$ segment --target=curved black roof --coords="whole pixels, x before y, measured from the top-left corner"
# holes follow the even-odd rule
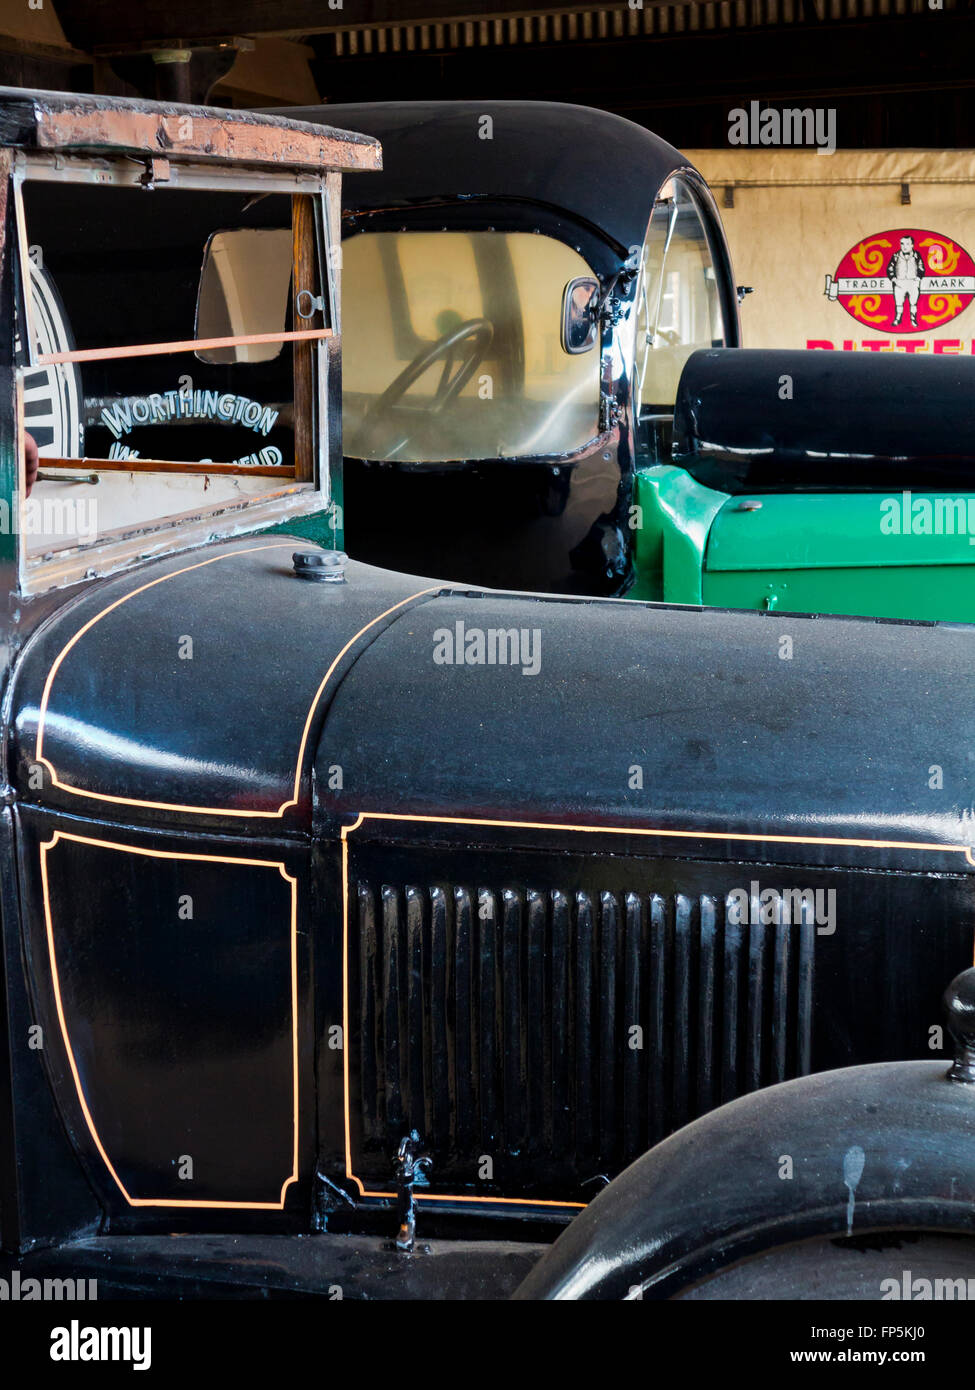
[[[647,130],[611,113],[569,104],[531,101],[421,101],[338,105],[286,109],[287,116],[376,136],[383,145],[383,173],[346,177],[343,201],[347,208],[365,210],[443,196],[502,197],[553,205],[591,224],[624,250],[642,243],[659,185],[676,169],[692,167],[677,150]],[[483,138],[483,117],[491,117],[491,139]]]

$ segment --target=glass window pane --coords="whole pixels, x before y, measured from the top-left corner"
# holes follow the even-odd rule
[[[291,229],[236,228],[215,233],[208,244],[200,285],[195,336],[200,339],[280,333],[285,330],[288,314],[293,248]],[[272,360],[283,350],[283,343],[247,343],[232,347],[201,349],[197,353],[201,360],[211,362],[255,362]],[[306,312],[303,304],[298,305],[300,313]]]
[[[253,500],[293,484],[295,459],[293,388],[290,381],[291,343],[279,361],[261,366],[280,372],[280,381],[255,387],[243,374],[256,370],[246,365],[204,368],[191,352],[148,359],[111,359],[72,365],[84,386],[83,442],[74,465],[56,466],[48,460],[75,456],[53,452],[59,440],[41,445],[40,474],[28,503],[27,548],[29,556],[98,540],[118,531],[153,524],[191,510]],[[25,431],[38,429],[36,418],[28,413],[27,387],[38,368],[25,373]],[[77,534],[77,519],[82,519],[87,530]],[[138,366],[138,385],[132,370]]]
[[[29,562],[40,563],[44,556],[225,506],[235,507],[314,482],[314,463],[305,437],[296,459],[296,417],[311,418],[315,401],[313,343],[253,344],[205,356],[192,350],[127,356],[124,351],[143,344],[193,343],[199,326],[209,338],[292,330],[292,195],[254,195],[220,190],[156,190],[27,181],[23,189],[30,257],[28,284],[36,349],[41,355],[90,350],[91,360],[25,367],[21,372],[24,429],[39,445],[41,472],[25,508],[24,531]],[[295,358],[302,352],[313,360],[296,404]],[[209,247],[217,280],[201,289],[201,271]],[[311,253],[309,295],[320,292],[314,257]],[[319,328],[323,316],[317,313],[299,328]],[[198,306],[209,321],[198,326]]]
[[[140,359],[114,359],[80,364],[84,389],[84,457],[113,460],[134,458],[189,462],[235,463],[241,466],[294,465],[294,396],[291,343],[280,359],[255,368],[250,364],[232,364],[206,369],[192,352]]]
[[[702,215],[688,186],[675,177],[661,192],[652,215],[644,247],[638,295],[636,338],[636,386],[638,415],[672,410],[683,365],[692,352],[704,347],[721,346],[726,342],[717,279]]]
[[[286,331],[291,328],[292,203],[290,195],[255,196],[236,192],[137,189],[28,182],[23,189],[31,254],[30,290],[37,347],[40,352],[124,349],[138,344],[191,341],[197,337],[198,300],[208,337]],[[291,342],[197,353],[113,357],[29,368],[24,374],[25,427],[34,435],[42,457],[79,457],[94,460],[153,459],[166,461],[294,465],[294,354]],[[204,259],[215,271],[200,287]]]
[[[216,190],[144,189],[28,180],[23,191],[27,236],[32,256],[55,281],[78,349],[96,349],[195,339],[197,303],[205,251],[214,233],[234,229],[291,229],[291,195],[256,195]]]
[[[561,348],[562,295],[569,280],[591,273],[582,256],[558,241],[528,233],[407,231],[358,234],[345,243],[343,258],[343,406],[344,452],[351,457],[427,462],[563,454],[581,448],[597,434],[599,395],[599,349],[573,356]]]

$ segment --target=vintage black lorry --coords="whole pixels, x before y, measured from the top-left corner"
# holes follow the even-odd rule
[[[965,1079],[948,1084],[940,1002],[945,983],[972,962],[975,905],[972,626],[812,617],[491,589],[405,573],[347,560],[340,546],[340,171],[379,167],[374,139],[279,118],[55,94],[0,92],[0,472],[3,584],[2,1012],[0,1016],[0,1241],[19,1268],[95,1276],[105,1293],[304,1293],[351,1297],[496,1297],[569,1296],[653,1289],[657,1274],[612,1242],[614,1201],[631,1231],[663,1219],[667,1208],[639,1178],[707,1126],[709,1154],[667,1172],[684,1210],[697,1205],[709,1160],[762,1201],[777,1122],[727,1158],[741,1108],[812,1094],[806,1120],[842,1149],[830,1192],[859,1183],[843,1154],[858,1147],[880,1188],[932,1134],[931,1114],[885,1149],[884,1106],[908,1102],[901,1067],[942,1096],[940,1165],[904,1222],[967,1230],[975,1166],[953,1134],[973,1104]],[[805,1220],[814,1189],[780,1182],[765,1244],[821,1233]],[[886,1064],[890,1085],[845,1127],[830,1108],[860,1072]],[[591,1278],[597,1192],[598,1262],[622,1272],[614,1283]],[[869,1203],[839,1233],[871,1228]],[[951,1004],[964,1034],[964,981]],[[42,457],[31,483],[29,435]]]

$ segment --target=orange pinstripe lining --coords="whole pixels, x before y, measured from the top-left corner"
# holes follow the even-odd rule
[[[283,1210],[286,1189],[298,1179],[298,1044],[296,882],[282,862],[155,850],[56,831],[51,840],[41,844],[41,877],[47,939],[58,1020],[80,1106],[95,1147],[127,1203],[133,1207],[264,1209]],[[61,839],[148,857],[176,859],[275,868],[291,886],[291,960],[293,1096],[293,1171],[284,1181],[278,1202],[135,1198],[128,1193],[102,1143],[84,1095],[63,1008],[54,940],[46,857]],[[969,847],[901,841],[862,840],[828,837],[770,836],[656,829],[647,827],[628,828],[395,813],[361,812],[353,823],[341,829],[343,928],[343,1073],[346,1176],[365,1198],[391,1199],[395,1193],[367,1189],[352,1170],[349,1055],[349,914],[348,837],[369,820],[602,833],[725,840],[908,848],[963,853],[973,863]],[[584,1203],[527,1198],[416,1193],[417,1201],[541,1207],[575,1210],[584,1208]]]
[[[905,841],[747,834],[688,830],[668,830],[645,827],[615,827],[397,813],[360,812],[355,821],[341,829],[343,920],[343,1047],[346,1177],[357,1186],[361,1197],[391,1199],[395,1193],[367,1190],[352,1169],[349,1058],[349,920],[348,837],[370,820],[579,832],[583,833],[636,835],[680,838],[885,848],[899,848],[963,853],[970,864],[975,864],[970,847]],[[416,1200],[447,1203],[511,1204],[524,1206],[581,1209],[587,1204],[523,1198],[506,1198],[414,1193]]]
[[[76,788],[61,782],[53,765],[43,754],[46,717],[53,682],[64,659],[85,634],[104,617],[134,597],[170,579],[220,561],[275,548],[293,549],[294,541],[285,541],[235,550],[189,565],[141,585],[108,605],[85,623],[64,646],[52,664],[44,685],[40,704],[34,760],[48,769],[54,786],[68,794],[104,802],[148,809],[255,819],[280,819],[289,808],[298,804],[301,772],[315,711],[330,679],[343,657],[367,631],[392,613],[424,595],[438,591],[441,586],[437,585],[421,590],[394,604],[362,626],[334,657],[316,691],[306,717],[299,747],[292,796],[275,810],[267,811],[217,807],[201,807],[123,797]]]
[[[133,1207],[264,1209],[283,1210],[287,1188],[298,1180],[298,1127],[299,1117],[297,963],[297,880],[288,874],[283,862],[254,859],[238,859],[220,856],[155,850],[56,831],[51,840],[41,843],[41,879],[47,938],[56,1008],[60,1029],[80,1106],[88,1129],[97,1150],[125,1201]],[[283,1181],[278,1202],[137,1198],[129,1194],[110,1159],[99,1135],[85,1097],[70,1038],[62,1000],[55,948],[48,882],[47,855],[62,839],[106,849],[155,858],[186,860],[277,869],[290,886],[291,894],[290,938],[292,1013],[293,1115],[292,1173]]]
[[[341,830],[343,917],[343,1053],[346,1176],[366,1198],[390,1198],[396,1194],[367,1190],[352,1170],[350,1118],[348,984],[348,836],[369,819],[440,824],[617,835],[849,847],[901,849],[963,854],[969,864],[975,865],[971,846],[897,840],[731,833],[727,832],[572,824],[395,813],[364,812]],[[48,674],[42,694],[34,759],[49,768],[54,786],[73,795],[144,808],[241,817],[277,819],[298,802],[301,771],[315,710],[337,665],[362,635],[390,614],[421,597],[439,591],[440,584],[425,588],[389,607],[358,630],[333,659],[315,693],[305,721],[298,753],[292,798],[273,811],[260,811],[188,806],[112,796],[77,789],[60,782],[52,764],[43,756],[44,723],[53,681],[65,657],[90,628],[121,604],[163,581],[225,559],[266,549],[287,548],[294,542],[277,542],[212,557],[155,579],[114,601],[83,625],[59,653]],[[58,1014],[78,1094],[92,1137],[120,1190],[131,1205],[263,1207],[282,1208],[286,1186],[297,1179],[297,1005],[293,1011],[295,1070],[295,1171],[283,1186],[279,1204],[226,1202],[158,1201],[130,1198],[117,1176],[95,1130],[82,1093],[61,1006],[48,902],[45,852],[61,838],[84,839],[56,832],[53,840],[42,846],[42,874],[48,937]],[[419,1201],[500,1204],[580,1209],[586,1204],[533,1199],[415,1194]],[[214,859],[219,862],[267,864],[271,861],[219,860],[217,856],[172,855],[94,840],[85,842],[130,852],[178,858]],[[295,904],[293,886],[292,924],[294,932]],[[283,865],[277,865],[287,879]],[[296,975],[293,984],[296,1001]]]

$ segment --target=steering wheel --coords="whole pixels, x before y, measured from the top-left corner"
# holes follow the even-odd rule
[[[427,348],[421,350],[395,378],[369,409],[360,436],[359,448],[366,455],[383,424],[390,423],[393,412],[410,387],[442,358],[444,367],[431,403],[423,411],[424,415],[437,415],[461,392],[486,356],[493,339],[493,327],[490,321],[482,317],[465,321],[446,332]],[[406,433],[397,444],[397,449],[409,439]],[[454,357],[458,349],[459,364],[455,368]]]

